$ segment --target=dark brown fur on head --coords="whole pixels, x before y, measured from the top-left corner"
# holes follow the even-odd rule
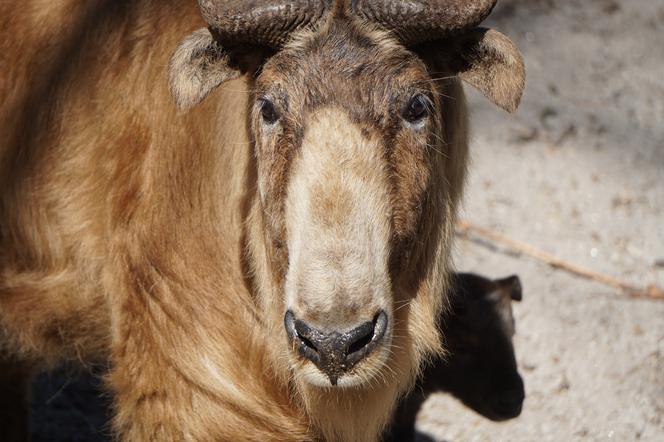
[[[334,20],[321,32],[300,35],[266,63],[258,77],[255,93],[254,122],[254,133],[260,134],[259,117],[261,100],[269,99],[281,119],[281,131],[266,143],[257,142],[259,177],[264,195],[270,195],[265,212],[275,215],[281,214],[292,160],[300,148],[306,119],[317,109],[331,107],[345,109],[353,123],[359,125],[367,136],[378,138],[385,147],[385,161],[392,179],[393,229],[395,245],[403,245],[413,240],[421,220],[424,192],[430,184],[430,172],[441,153],[434,148],[438,143],[440,115],[431,118],[429,132],[419,137],[404,129],[400,114],[412,97],[420,93],[430,101],[432,112],[440,108],[440,91],[431,80],[427,66],[414,54],[393,40],[384,32],[362,26],[349,18]],[[272,221],[275,239],[281,244],[284,227],[278,219]]]

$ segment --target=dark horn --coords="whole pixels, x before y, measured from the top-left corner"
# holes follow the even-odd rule
[[[240,43],[261,45],[276,48],[281,47],[289,34],[299,29],[315,24],[325,13],[329,7],[329,0],[301,0],[281,1],[259,0],[198,0],[203,17],[219,40],[223,43],[236,44]]]
[[[356,15],[370,22],[374,22],[395,33],[404,44],[411,45],[449,36],[477,26],[490,14],[498,0],[351,0],[351,11]]]

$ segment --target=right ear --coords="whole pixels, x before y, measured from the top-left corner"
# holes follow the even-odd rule
[[[169,80],[171,93],[179,109],[188,109],[198,104],[212,91],[222,83],[239,77],[242,73],[240,66],[232,61],[229,51],[225,50],[214,38],[208,29],[202,28],[187,36],[178,46],[171,57],[169,71]]]

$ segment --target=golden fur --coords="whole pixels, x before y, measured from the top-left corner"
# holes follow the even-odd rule
[[[288,266],[288,188],[293,156],[281,156],[267,141],[254,140],[256,112],[253,102],[262,85],[248,75],[227,82],[187,113],[176,109],[169,91],[169,58],[183,37],[204,25],[195,3],[182,0],[29,0],[17,5],[0,3],[0,229],[0,362],[21,368],[23,375],[71,360],[86,365],[110,359],[107,383],[115,398],[114,430],[126,441],[223,441],[376,440],[388,421],[398,395],[410,388],[423,356],[442,351],[435,324],[443,304],[456,208],[463,187],[467,150],[466,106],[461,85],[456,79],[425,83],[437,103],[427,154],[408,149],[414,138],[406,134],[397,135],[388,169],[394,182],[385,201],[392,209],[389,273],[391,287],[394,340],[382,374],[355,388],[333,389],[302,382],[293,368],[283,324],[285,283]],[[423,63],[378,29],[363,33],[355,22],[337,30],[330,23],[320,31],[340,38],[350,34],[373,42],[373,57],[385,53],[396,62],[414,58],[412,71],[429,77]],[[184,107],[193,105],[219,83],[236,76],[216,72],[211,82],[179,87]],[[291,51],[305,50],[317,36],[303,33],[300,40],[267,64],[263,81],[269,83]],[[376,139],[381,132],[364,131],[368,123],[354,120],[358,131]],[[174,76],[171,64],[171,87],[184,77]]]

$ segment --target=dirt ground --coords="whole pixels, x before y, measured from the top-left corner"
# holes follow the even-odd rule
[[[613,276],[638,286],[664,283],[664,0],[501,0],[489,23],[516,40],[527,62],[528,80],[523,106],[514,117],[500,112],[475,93],[469,91],[473,120],[473,160],[463,218],[549,252],[561,258]],[[432,396],[419,415],[418,426],[423,441],[529,441],[664,440],[664,301],[630,299],[613,288],[582,279],[490,242],[459,239],[456,252],[457,268],[497,277],[518,273],[524,285],[524,301],[514,306],[517,326],[515,345],[527,395],[522,416],[507,423],[493,423],[473,413],[447,395]],[[104,403],[90,378],[75,381],[63,373],[37,380],[33,400],[33,441],[107,441]]]
[[[664,46],[664,0],[603,1],[599,0],[502,0],[489,23],[512,37],[523,51],[529,76],[523,104],[516,117],[498,113],[479,94],[470,93],[474,119],[473,162],[463,218],[527,243],[563,258],[640,286],[656,283],[664,287]],[[519,273],[524,286],[524,302],[515,305],[517,332],[515,346],[527,393],[522,416],[508,423],[494,424],[474,414],[446,395],[431,397],[419,416],[419,429],[437,441],[535,441],[664,440],[664,301],[633,300],[608,287],[570,275],[496,245],[459,240],[455,259],[458,268],[498,276]]]

